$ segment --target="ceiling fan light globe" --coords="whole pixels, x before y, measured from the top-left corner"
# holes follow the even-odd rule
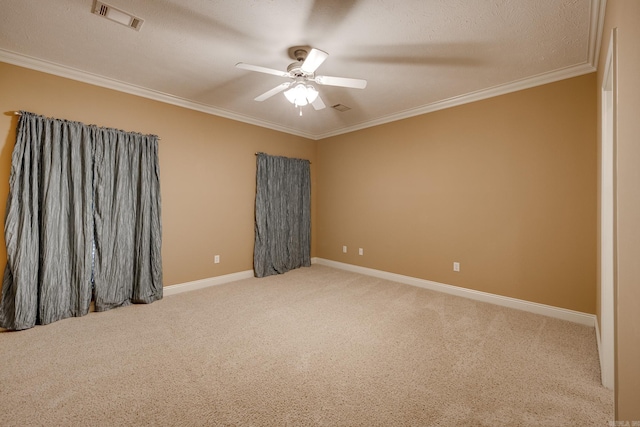
[[[309,103],[312,103],[317,99],[318,95],[318,91],[311,85],[307,85],[306,88],[307,94],[306,96]]]
[[[295,103],[295,92],[293,88],[290,88],[284,92],[284,94],[288,101],[293,104]]]
[[[303,98],[299,100],[297,99],[295,103],[295,106],[299,107],[306,106],[308,103],[306,99],[307,98]]]
[[[296,106],[304,106],[308,104],[307,95],[307,87],[303,83],[299,83],[294,86],[286,91],[284,93],[286,97],[290,102]]]

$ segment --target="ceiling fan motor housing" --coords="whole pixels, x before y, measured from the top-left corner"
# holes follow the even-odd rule
[[[287,68],[287,70],[292,77],[308,77],[313,78],[313,73],[309,74],[302,71],[301,67],[303,63],[303,61],[299,61],[297,62],[291,63]]]
[[[297,49],[294,53],[295,59],[296,57],[297,62],[292,63],[287,67],[287,71],[289,72],[291,76],[296,77],[308,77],[313,78],[313,73],[309,74],[304,72],[301,68],[304,61],[307,57],[308,54],[306,50],[302,49]]]

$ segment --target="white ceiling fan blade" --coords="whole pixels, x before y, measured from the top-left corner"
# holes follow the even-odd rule
[[[367,85],[367,81],[362,79],[346,78],[342,77],[322,76],[316,76],[314,80],[316,83],[324,85],[337,86],[352,88],[364,89]]]
[[[315,100],[311,103],[315,110],[320,110],[325,108],[326,107],[320,96],[318,95]]]
[[[263,101],[267,99],[284,90],[290,86],[291,82],[285,82],[262,94],[255,98],[255,101]]]
[[[314,73],[319,66],[325,61],[329,54],[319,49],[312,48],[301,66],[301,70],[306,73],[310,74]]]
[[[246,70],[270,74],[282,77],[290,77],[288,72],[285,72],[273,69],[255,65],[247,64],[241,62],[234,65],[238,68],[244,69]]]

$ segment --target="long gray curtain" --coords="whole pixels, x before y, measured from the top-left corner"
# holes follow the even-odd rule
[[[94,142],[94,180],[95,260],[94,278],[95,282],[95,309],[101,311],[132,303],[150,303],[162,297],[161,235],[159,169],[158,164],[157,137],[108,129],[99,129]]]
[[[257,158],[255,217],[254,275],[260,277],[283,273],[296,268],[311,265],[310,250],[311,243],[310,164],[308,160],[289,158],[258,153]]]
[[[36,324],[46,324],[68,317],[88,314],[91,299],[95,296],[96,310],[104,310],[133,302],[151,302],[162,297],[160,201],[157,149],[157,137],[85,125],[81,123],[48,118],[22,111],[18,126],[16,142],[13,153],[5,222],[5,237],[7,248],[7,263],[4,274],[0,307],[0,327],[17,330],[30,328]]]

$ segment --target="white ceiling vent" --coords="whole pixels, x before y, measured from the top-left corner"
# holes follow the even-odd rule
[[[129,13],[116,8],[112,6],[96,0],[94,4],[92,13],[126,26],[135,30],[139,31],[144,21],[143,19],[136,17]]]

